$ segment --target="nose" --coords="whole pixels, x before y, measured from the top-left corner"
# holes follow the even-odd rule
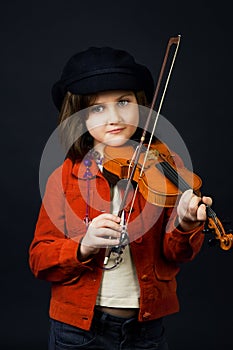
[[[115,105],[109,105],[108,110],[108,123],[111,124],[117,124],[121,122],[122,121],[122,117],[121,117],[119,109],[117,109]]]

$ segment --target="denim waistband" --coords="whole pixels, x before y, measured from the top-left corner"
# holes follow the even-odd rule
[[[114,316],[105,312],[95,309],[94,317],[96,320],[104,322],[104,321],[108,322],[113,322],[118,324],[121,325],[125,323],[133,323],[137,322],[138,323],[138,325],[145,326],[154,326],[152,327],[158,326],[160,327],[163,323],[163,318],[160,318],[153,320],[142,322],[138,322],[136,321],[138,321],[137,317],[127,318],[122,317]]]
[[[122,324],[128,320],[137,320],[137,318],[136,317],[128,318],[121,317],[117,316],[114,316],[108,313],[101,311],[97,309],[95,309],[94,317],[98,320],[107,321],[115,322],[121,324]]]

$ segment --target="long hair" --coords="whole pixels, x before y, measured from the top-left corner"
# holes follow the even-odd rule
[[[74,162],[83,159],[86,154],[93,148],[94,140],[90,133],[88,131],[86,125],[86,120],[89,106],[94,104],[97,98],[97,94],[87,95],[75,95],[69,92],[67,92],[64,98],[61,110],[59,116],[59,123],[61,139],[67,150],[67,158],[70,158]],[[144,106],[148,106],[145,93],[142,91],[138,92],[135,92],[135,94],[138,105]],[[131,139],[138,142],[140,139],[142,134],[142,130],[139,126],[135,132],[132,136]],[[75,135],[81,135],[77,137]]]

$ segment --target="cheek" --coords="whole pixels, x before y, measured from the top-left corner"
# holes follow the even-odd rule
[[[86,121],[86,127],[89,132],[93,127],[94,124],[92,120],[88,119]]]
[[[128,119],[128,123],[133,131],[134,128],[136,130],[138,126],[139,122],[139,115],[138,110],[133,110],[130,114]]]
[[[99,118],[90,118],[92,119],[87,119],[86,124],[87,129],[91,134],[96,132],[96,130],[100,130],[101,128],[101,126]]]
[[[91,136],[95,139],[96,139],[100,138],[102,134],[101,132],[101,128],[97,126],[98,127],[93,127],[89,129],[88,130]]]
[[[127,130],[131,135],[136,131],[137,127],[137,125],[132,124],[128,124]]]

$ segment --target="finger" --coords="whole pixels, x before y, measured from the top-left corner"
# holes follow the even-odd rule
[[[188,210],[191,216],[196,217],[196,215],[198,208],[200,201],[201,203],[201,198],[195,195],[190,199],[190,201],[188,205]]]
[[[209,206],[211,206],[213,201],[212,202],[212,198],[207,196],[203,196],[202,198],[202,202]]]
[[[187,206],[193,195],[193,190],[191,189],[187,190],[182,194],[180,201],[182,203],[186,206]]]
[[[100,220],[104,219],[112,221],[119,223],[121,221],[120,217],[113,214],[108,213],[104,213],[102,214],[101,214],[93,219],[92,222],[96,222]]]
[[[117,223],[110,220],[104,219],[102,220],[101,220],[93,224],[92,223],[92,227],[94,227],[98,229],[99,228],[108,228],[118,232],[121,232],[122,231],[122,227],[121,227],[120,223]]]
[[[189,208],[189,204],[191,199],[193,195],[193,193],[192,189],[188,189],[190,190],[185,191],[182,195],[179,202],[177,210],[179,217],[182,218],[186,215]]]
[[[115,246],[119,245],[120,241],[119,239],[103,238],[101,238],[98,240],[98,244],[95,245],[99,247],[104,247]]]
[[[184,192],[181,197],[178,205],[178,210],[183,211],[181,212],[186,211],[186,209],[191,198],[192,194],[192,190],[188,190]]]
[[[206,219],[206,206],[205,204],[201,204],[198,208],[197,213],[197,220],[201,221],[205,221]]]
[[[83,240],[81,244],[87,247],[98,248],[110,246],[115,246],[119,245],[120,241],[119,237],[118,239],[114,238],[115,239],[109,238],[105,238],[101,237],[97,238],[95,236],[95,239],[89,240]]]
[[[99,238],[101,237],[108,238],[113,237],[111,238],[116,238],[116,239],[120,237],[121,236],[121,232],[107,228],[102,228],[95,231],[95,236]]]

